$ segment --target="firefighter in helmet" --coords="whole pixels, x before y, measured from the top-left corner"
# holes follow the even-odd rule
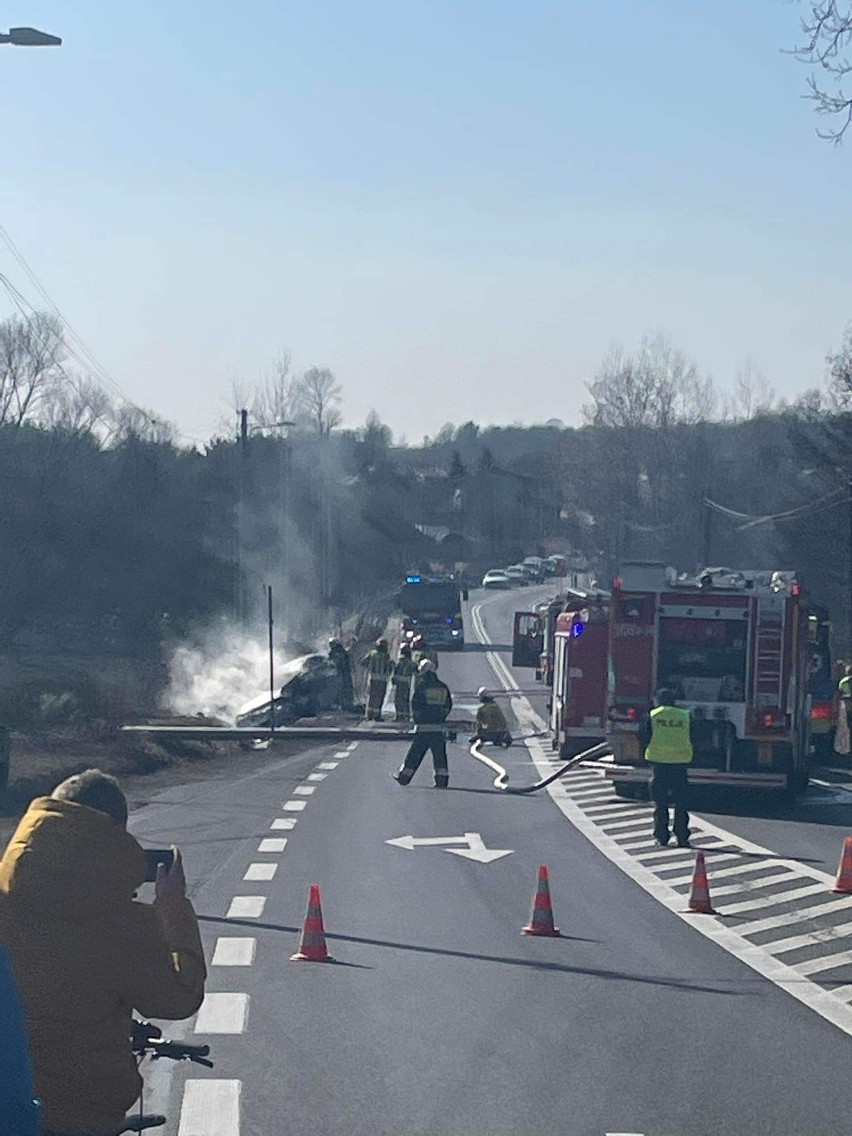
[[[349,655],[339,638],[330,638],[328,656],[336,671],[339,683],[340,706],[343,711],[352,711],[354,703],[354,691],[351,660]]]
[[[381,638],[376,641],[376,646],[361,660],[367,671],[368,694],[366,715],[367,720],[382,721],[382,710],[387,690],[388,681],[393,671],[393,663],[390,657],[387,639]]]
[[[411,712],[410,706],[411,700],[412,684],[417,668],[412,658],[411,646],[404,642],[400,647],[398,660],[394,666],[392,681],[394,689],[394,698],[395,720],[399,722],[410,722]]]
[[[669,801],[674,805],[674,833],[679,847],[689,847],[688,779],[687,770],[693,759],[693,726],[689,710],[676,706],[673,691],[662,687],[655,696],[655,708],[651,710],[640,732],[640,743],[645,745],[645,760],[652,766],[651,797],[654,802],[654,837],[659,846],[666,846],[670,841],[669,818]]]
[[[507,747],[511,745],[512,740],[505,716],[493,697],[486,688],[480,687],[477,694],[480,704],[477,709],[476,716],[476,732],[471,741],[489,742]]]
[[[448,785],[448,767],[444,724],[452,708],[452,698],[449,689],[437,676],[435,663],[428,659],[423,659],[420,663],[411,705],[415,726],[415,735],[402,766],[393,776],[401,786],[408,785],[427,751],[431,750],[433,765],[435,788],[446,789]]]

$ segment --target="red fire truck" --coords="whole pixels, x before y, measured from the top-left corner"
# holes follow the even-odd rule
[[[515,613],[512,666],[535,668],[537,676],[554,689],[548,703],[553,747],[567,758],[603,740],[605,731],[608,593],[598,590],[584,591],[570,589],[564,594],[538,606],[532,611]]]
[[[555,629],[552,697],[549,705],[552,747],[559,750],[560,756],[567,759],[603,741],[606,729],[607,665],[609,610],[609,594],[602,592],[587,594],[584,601],[576,599],[570,600],[565,611],[557,617]]]
[[[807,786],[810,718],[808,610],[800,583],[793,572],[711,569],[692,579],[676,578],[674,571],[656,563],[627,563],[614,587],[610,611],[607,736],[613,751],[613,764],[606,769],[620,795],[633,796],[648,779],[637,735],[658,688],[670,688],[680,705],[691,710],[696,734],[695,756],[689,771],[690,782],[702,784],[800,790]]]
[[[549,687],[553,685],[554,663],[557,618],[563,611],[584,608],[590,596],[598,594],[590,573],[574,573],[572,578],[575,584],[580,581],[581,586],[574,586],[551,598],[535,605],[532,610],[516,612],[514,617],[513,638],[513,666],[535,668],[535,677]]]

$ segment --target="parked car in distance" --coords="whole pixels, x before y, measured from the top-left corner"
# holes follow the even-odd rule
[[[545,578],[546,574],[543,559],[536,556],[531,556],[524,559],[520,566],[527,571],[535,582],[542,582]]]
[[[482,588],[498,589],[500,588],[504,589],[512,587],[512,582],[503,570],[498,570],[494,569],[487,572],[482,580]]]
[[[524,568],[520,565],[512,565],[503,570],[505,574],[509,579],[512,584],[525,585],[531,582]]]

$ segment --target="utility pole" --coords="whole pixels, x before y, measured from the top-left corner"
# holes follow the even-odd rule
[[[847,625],[850,647],[852,653],[852,474],[847,474],[847,498],[848,514],[849,546],[847,552]]]
[[[275,726],[274,713],[275,689],[274,666],[274,632],[273,609],[273,591],[271,583],[267,588],[268,651],[270,700],[270,733],[274,735]]]
[[[244,626],[246,613],[245,608],[244,553],[245,537],[245,513],[246,489],[248,478],[248,409],[242,409],[238,412],[239,420],[238,495],[237,514],[236,601],[236,617],[239,624]]]
[[[708,500],[705,495],[702,504],[702,524],[701,549],[699,571],[708,567],[710,562],[712,537],[712,511]]]

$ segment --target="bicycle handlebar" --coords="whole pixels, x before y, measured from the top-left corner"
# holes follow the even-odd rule
[[[162,1031],[151,1023],[134,1020],[131,1029],[131,1046],[134,1053],[140,1057],[148,1055],[155,1059],[163,1057],[178,1061],[185,1060],[212,1068],[214,1062],[207,1060],[210,1050],[209,1045],[196,1045],[173,1041],[162,1037]]]

